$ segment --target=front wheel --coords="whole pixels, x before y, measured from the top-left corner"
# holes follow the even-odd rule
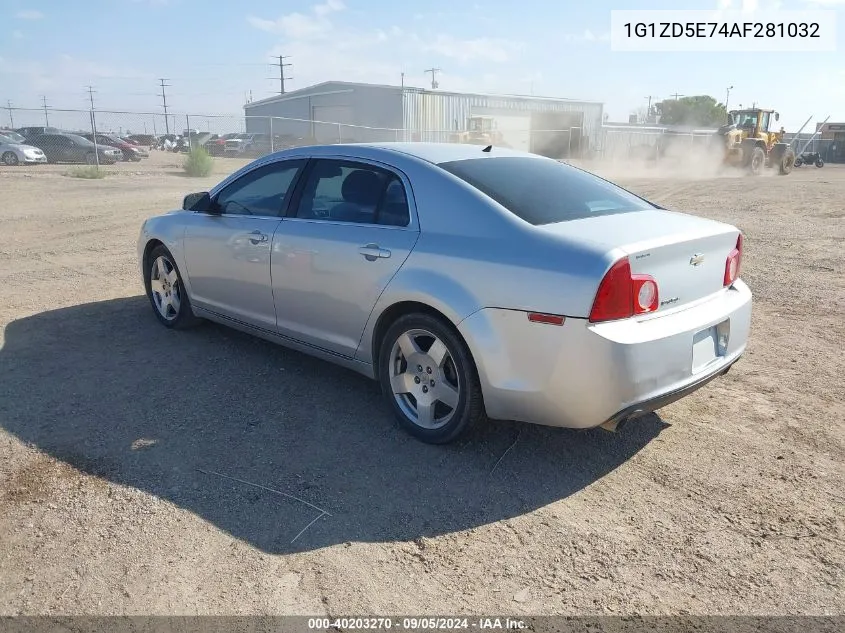
[[[146,261],[144,278],[146,292],[153,308],[155,315],[162,324],[169,328],[176,329],[182,329],[196,325],[200,321],[194,314],[180,274],[175,264],[172,256],[166,247],[159,245],[153,249]]]
[[[785,175],[791,173],[796,161],[795,155],[792,149],[786,149],[780,158],[779,165],[779,175]]]
[[[19,164],[19,159],[15,152],[9,151],[3,153],[2,158],[3,163],[9,166],[15,166]]]
[[[815,161],[815,166],[818,168],[822,168],[824,165],[824,161],[820,158]]]
[[[390,326],[382,341],[379,357],[379,378],[383,392],[402,427],[416,438],[431,444],[444,444],[456,440],[484,417],[484,405],[475,365],[465,344],[458,334],[440,318],[421,313],[413,313],[400,318]]]
[[[764,150],[759,147],[754,147],[751,154],[749,162],[749,170],[751,174],[756,175],[760,174],[765,166],[766,160],[766,155]]]

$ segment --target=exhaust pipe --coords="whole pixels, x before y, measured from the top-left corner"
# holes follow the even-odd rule
[[[601,424],[599,427],[609,432],[614,433],[622,429],[627,423],[630,418],[626,417],[627,418],[619,419],[609,420]]]

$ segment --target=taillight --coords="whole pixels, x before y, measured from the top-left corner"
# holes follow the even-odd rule
[[[657,284],[652,276],[643,274],[632,274],[628,258],[624,257],[616,262],[605,275],[599,286],[589,318],[590,322],[596,322],[623,319],[634,315],[655,311],[659,306],[659,293]]]
[[[737,238],[736,246],[729,254],[726,261],[723,283],[725,287],[729,286],[735,282],[738,278],[740,273],[743,244],[743,236],[741,232]]]

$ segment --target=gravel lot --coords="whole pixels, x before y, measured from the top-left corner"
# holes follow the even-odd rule
[[[177,157],[157,153],[139,165],[116,166],[103,181],[66,178],[66,167],[0,168],[0,329],[0,614],[481,614],[840,614],[845,612],[845,353],[845,167],[801,168],[788,177],[680,178],[645,172],[618,180],[661,203],[739,225],[747,237],[743,276],[755,293],[752,339],[747,354],[724,379],[614,434],[495,423],[458,445],[437,448],[415,442],[395,426],[374,384],[350,372],[214,325],[187,332],[169,332],[157,323],[143,294],[134,245],[144,216],[178,206],[184,193],[209,187],[238,164],[221,158],[211,179],[182,178]]]

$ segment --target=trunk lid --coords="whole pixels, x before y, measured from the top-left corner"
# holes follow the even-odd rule
[[[652,210],[602,216],[558,223],[539,227],[554,234],[585,241],[601,247],[608,252],[618,249],[617,256],[628,255],[632,274],[649,274],[657,281],[659,296],[659,311],[685,305],[722,290],[727,257],[736,245],[739,230],[731,225],[686,214],[656,209]]]

